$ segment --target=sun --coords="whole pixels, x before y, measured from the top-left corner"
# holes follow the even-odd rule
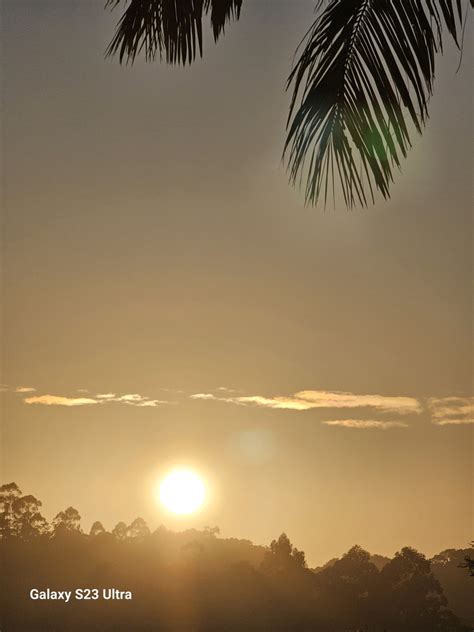
[[[201,478],[191,470],[177,469],[169,473],[162,481],[159,488],[159,498],[162,504],[170,511],[176,514],[190,514],[198,510],[204,502],[205,496],[205,487]]]

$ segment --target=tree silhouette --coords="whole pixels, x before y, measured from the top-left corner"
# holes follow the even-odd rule
[[[269,549],[265,554],[264,558],[261,565],[261,571],[267,575],[274,576],[306,568],[306,564],[304,552],[298,550],[292,545],[287,535],[283,532],[278,539],[271,542]]]
[[[447,602],[439,582],[433,575],[430,562],[420,553],[411,547],[405,547],[381,570],[381,579],[384,584],[386,599],[384,604],[384,611],[390,613],[390,620],[394,622],[395,629],[410,631],[415,631],[427,629],[435,631],[447,629],[454,624],[452,613],[446,609]]]
[[[375,565],[370,562],[370,554],[358,546],[354,546],[343,557],[321,571],[315,577],[316,594],[319,600],[323,603],[326,614],[331,621],[343,620],[347,627],[353,625],[359,628],[368,625],[373,625],[378,622],[376,614],[377,609],[379,573]]]
[[[41,502],[32,495],[27,495],[16,499],[13,503],[13,510],[15,522],[15,531],[23,540],[28,541],[48,533],[49,527],[46,520],[40,512]]]
[[[0,576],[1,628],[9,631],[42,632],[78,631],[102,632],[106,630],[144,632],[150,631],[261,632],[361,632],[466,632],[474,626],[471,599],[471,578],[457,566],[467,551],[448,550],[441,553],[432,560],[440,581],[433,576],[430,562],[414,549],[404,548],[391,560],[383,558],[380,572],[368,552],[355,545],[339,559],[333,559],[321,569],[313,571],[307,567],[304,552],[297,549],[284,533],[267,547],[257,546],[246,540],[220,538],[216,527],[174,532],[161,526],[151,533],[143,518],[134,519],[128,528],[122,521],[108,534],[100,521],[93,522],[89,536],[81,532],[79,512],[72,507],[58,513],[50,526],[36,517],[42,504],[33,496],[23,494],[16,484],[0,486],[0,520],[8,535],[0,540],[1,572]],[[131,602],[109,602],[106,608],[99,602],[71,601],[64,609],[57,603],[40,603],[29,599],[29,591],[36,586],[59,587],[63,590],[89,586],[110,587],[131,591],[134,596]],[[449,611],[440,580],[450,596],[450,604],[465,621],[465,626]]]
[[[145,521],[141,517],[137,517],[130,525],[127,530],[127,536],[132,539],[142,539],[149,535],[150,535],[150,531]]]
[[[127,536],[127,525],[123,522],[122,521],[118,523],[117,524],[112,531],[112,535],[118,540],[125,540]]]
[[[78,511],[72,507],[68,507],[67,509],[58,513],[53,520],[53,531],[55,536],[74,535],[81,533],[80,521],[81,517]]]
[[[468,556],[465,559],[465,563],[463,566],[464,568],[468,568],[471,577],[474,577],[474,560],[472,557]]]
[[[443,34],[446,30],[458,47],[462,45],[460,33],[463,20],[463,3],[468,8],[468,0],[402,0],[316,0],[317,16],[297,50],[299,56],[286,84],[292,95],[284,154],[288,162],[290,181],[294,184],[304,181],[306,203],[314,204],[323,197],[325,204],[330,194],[336,199],[338,188],[347,207],[375,201],[375,190],[388,199],[395,168],[399,168],[411,145],[411,127],[420,134],[428,118],[428,103],[433,90],[436,54],[443,52]],[[209,14],[215,41],[221,35],[227,22],[240,16],[243,0],[107,0],[106,7],[124,5],[125,9],[106,55],[118,55],[120,62],[132,63],[142,51],[147,61],[162,59],[171,64],[189,64],[203,52],[202,35],[203,16]]]
[[[459,565],[461,566],[459,567],[468,569],[469,572],[471,577],[474,577],[474,556],[472,555],[468,555],[464,557],[464,562]],[[474,548],[474,541],[471,542],[471,547]]]
[[[106,531],[104,527],[100,521],[95,521],[92,525],[91,527],[90,534],[91,537],[95,537],[106,533]]]
[[[449,606],[460,618],[467,621],[473,618],[474,612],[473,589],[472,579],[469,572],[464,571],[469,568],[466,565],[466,558],[474,557],[473,544],[471,548],[461,549],[448,549],[439,553],[432,558],[431,563],[432,572],[443,587],[443,592],[448,600]],[[472,627],[474,630],[474,621]]]
[[[21,490],[14,482],[0,486],[0,533],[2,538],[7,538],[15,535],[16,529],[14,511],[14,502],[21,497]]]
[[[40,512],[41,502],[32,495],[28,495],[22,496],[20,488],[14,483],[0,486],[0,532],[2,538],[14,537],[18,537],[25,541],[29,541],[40,536],[48,534],[49,526],[47,522]]]

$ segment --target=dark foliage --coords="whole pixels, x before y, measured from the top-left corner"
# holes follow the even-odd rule
[[[443,587],[444,593],[449,603],[450,608],[463,620],[471,622],[471,625],[474,630],[474,582],[472,578],[474,575],[473,560],[474,562],[474,541],[469,548],[459,550],[451,549],[446,550],[438,554],[431,560],[433,574]],[[472,560],[470,565],[468,560]]]
[[[428,115],[428,101],[433,89],[436,53],[442,50],[442,34],[445,28],[457,44],[462,16],[461,0],[438,0],[394,2],[390,0],[331,0],[323,10],[324,1],[319,2],[319,14],[304,41],[304,47],[289,80],[293,93],[287,142],[291,179],[295,182],[307,163],[306,200],[315,203],[322,194],[326,201],[329,190],[334,191],[336,174],[346,205],[367,204],[366,184],[373,202],[375,187],[387,199],[394,166],[399,167],[411,144],[407,116],[417,131],[421,132]],[[298,105],[300,91],[302,96]]]
[[[384,632],[459,632],[467,629],[450,611],[439,580],[432,573],[430,561],[412,548],[404,548],[391,560],[372,556],[357,546],[316,572],[307,567],[304,553],[295,548],[284,533],[267,548],[255,546],[250,541],[218,538],[218,528],[207,528],[176,533],[159,526],[152,534],[142,517],[129,524],[119,523],[110,534],[99,521],[93,524],[89,536],[81,530],[79,513],[72,506],[56,515],[51,526],[37,516],[40,502],[31,496],[24,496],[14,483],[0,488],[2,538],[0,544],[2,568],[2,619],[0,628],[6,632],[106,631],[221,632],[291,632]],[[45,601],[31,601],[28,593],[32,588],[73,591],[78,588],[114,588],[133,593],[133,600]],[[433,566],[445,566],[446,556],[441,555]],[[467,573],[458,568],[459,577],[471,584]],[[378,560],[381,571],[371,560]]]
[[[304,180],[306,201],[313,204],[323,197],[325,204],[329,194],[335,199],[340,188],[346,207],[373,202],[376,189],[385,198],[389,197],[395,169],[399,168],[411,145],[412,130],[421,133],[428,117],[428,103],[433,90],[436,55],[443,51],[443,35],[446,31],[459,47],[463,22],[467,17],[468,0],[316,0],[317,17],[299,47],[300,54],[288,80],[288,87],[293,91],[284,153],[287,157],[291,182],[296,183]],[[108,0],[107,6],[127,5],[106,54],[131,62],[143,51],[147,61],[154,60],[158,56],[173,64],[191,63],[202,50],[202,17],[209,12],[215,41],[223,31],[227,21],[239,18],[243,0],[129,0]]]
[[[172,64],[184,64],[193,62],[197,54],[202,55],[203,45],[202,16],[210,13],[210,19],[215,41],[223,33],[225,25],[228,21],[239,18],[242,0],[131,0],[125,10],[118,24],[116,33],[107,51],[107,55],[118,54],[120,61],[133,62],[138,54],[143,50],[145,57],[148,61],[154,60],[157,55]],[[127,4],[121,0],[108,0],[105,6],[114,7],[120,4]]]
[[[462,568],[466,568],[469,572],[471,577],[474,577],[474,541],[472,542],[471,543],[471,548],[469,552],[469,554],[466,554],[463,561],[459,566]]]

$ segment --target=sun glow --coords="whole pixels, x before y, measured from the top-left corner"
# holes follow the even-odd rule
[[[190,514],[198,510],[204,502],[205,494],[205,487],[203,482],[199,476],[190,470],[180,470],[173,471],[166,476],[161,483],[159,489],[159,498],[162,504],[170,511],[177,514]]]

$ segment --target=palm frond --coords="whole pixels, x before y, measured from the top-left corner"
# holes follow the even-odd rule
[[[215,40],[216,42],[220,34],[224,32],[224,28],[226,23],[232,20],[238,20],[241,12],[242,0],[205,0],[205,8],[206,14],[209,10],[211,14],[211,23]]]
[[[427,106],[433,87],[436,53],[441,50],[443,29],[447,29],[457,44],[462,15],[461,0],[332,0],[325,3],[319,0],[317,17],[302,43],[304,47],[288,80],[288,87],[293,86],[285,151],[289,164],[290,180],[294,183],[306,177],[305,196],[307,202],[314,204],[322,197],[327,201],[328,191],[335,195],[335,180],[339,180],[345,204],[349,207],[359,204],[366,206],[370,198],[373,202],[375,188],[387,199],[395,167],[399,167],[411,145],[408,118],[420,133],[428,116]]]
[[[146,61],[153,61],[158,55],[160,59],[164,58],[168,64],[184,64],[193,62],[197,55],[202,55],[203,41],[202,19],[204,14],[209,13],[215,41],[219,37],[228,21],[239,18],[242,0],[129,0],[108,0],[105,6],[113,8],[122,4],[128,4],[119,22],[114,36],[106,52],[107,57],[118,54],[120,62],[134,62],[136,57],[143,51]]]

